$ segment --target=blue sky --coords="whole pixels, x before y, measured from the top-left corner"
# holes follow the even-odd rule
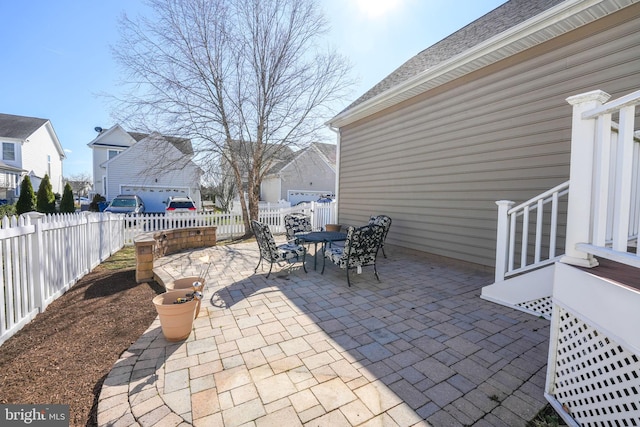
[[[118,41],[117,20],[122,12],[134,15],[144,10],[141,0],[0,0],[2,54],[3,64],[0,68],[0,113],[50,119],[67,156],[63,165],[65,177],[80,173],[91,174],[91,150],[85,145],[94,138],[96,125],[107,128],[113,125],[106,102],[98,93],[118,93],[119,69],[112,56],[111,47]],[[499,0],[318,0],[331,24],[328,42],[349,58],[353,66],[353,76],[359,79],[352,99],[335,109],[340,110],[414,55],[505,2]]]

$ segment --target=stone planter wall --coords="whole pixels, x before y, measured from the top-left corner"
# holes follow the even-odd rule
[[[153,280],[154,276],[153,271],[153,261],[160,257],[187,249],[207,247],[216,245],[216,227],[190,227],[192,228],[172,229],[140,234],[133,240],[136,248],[136,279],[137,283]]]

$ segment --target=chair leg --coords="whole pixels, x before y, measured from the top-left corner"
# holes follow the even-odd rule
[[[326,258],[323,253],[323,264],[322,268],[321,275],[324,273],[326,262]]]
[[[305,273],[308,273],[306,269],[306,249],[303,254],[303,259],[302,261],[303,269]]]
[[[345,268],[347,276],[347,280],[349,288],[351,286],[350,282],[349,269],[347,265],[347,268]]]
[[[268,279],[272,270],[273,262],[271,262],[270,265],[269,271],[266,277],[266,279]]]
[[[374,272],[375,276],[380,283],[380,278],[379,278],[376,266],[376,265],[374,262],[373,269],[374,267]]]
[[[384,250],[384,249],[383,245],[381,248],[383,253],[384,258],[387,258],[386,254]]]
[[[258,264],[254,270],[254,274],[258,272],[257,271],[260,266],[262,262],[262,257],[261,255],[258,263]]]

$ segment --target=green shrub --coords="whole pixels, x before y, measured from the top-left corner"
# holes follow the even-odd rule
[[[20,196],[16,205],[16,214],[19,215],[29,212],[36,211],[36,199],[35,195],[29,176],[25,176],[21,184]]]
[[[71,213],[75,212],[75,208],[72,189],[68,181],[65,186],[62,198],[60,204],[60,213]]]
[[[41,182],[37,193],[37,197],[36,208],[38,212],[50,214],[56,212],[55,201],[55,196],[53,192],[52,188],[48,174],[45,175]]]
[[[89,210],[93,212],[98,212],[99,210],[99,205],[98,207],[99,202],[103,202],[106,201],[106,197],[99,195],[101,194],[95,194],[89,206]]]
[[[10,216],[16,215],[16,205],[14,204],[7,204],[3,205],[0,205],[0,219],[4,217],[5,216],[12,217]]]

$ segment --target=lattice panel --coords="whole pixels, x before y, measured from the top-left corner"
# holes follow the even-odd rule
[[[639,357],[619,345],[564,309],[559,308],[559,326],[554,383],[551,393],[572,417],[582,426],[640,426],[640,366]]]
[[[552,300],[552,296],[546,297],[530,301],[527,301],[517,304],[517,306],[524,308],[539,314],[545,318],[550,320],[553,307]]]

